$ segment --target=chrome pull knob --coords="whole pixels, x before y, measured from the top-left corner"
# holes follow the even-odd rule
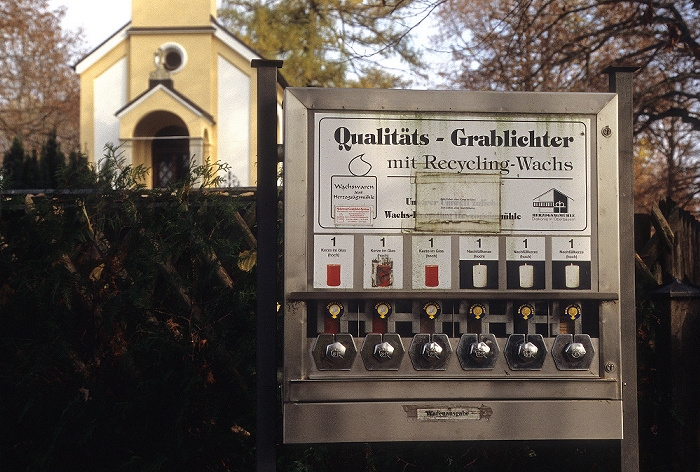
[[[374,357],[381,361],[383,360],[387,360],[391,359],[394,353],[394,347],[390,343],[385,341],[376,345],[374,349]]]
[[[326,357],[330,359],[340,359],[344,358],[347,350],[345,346],[337,341],[333,343],[326,346]]]
[[[491,353],[491,348],[484,342],[482,341],[477,343],[473,343],[470,348],[470,355],[475,358],[485,358]]]
[[[522,343],[518,348],[518,356],[523,360],[531,360],[536,358],[538,354],[538,347],[534,343],[527,341],[529,342]]]
[[[576,342],[575,343],[571,343],[567,345],[564,352],[571,360],[575,360],[583,358],[587,352],[583,344]]]
[[[440,359],[443,351],[442,345],[441,347],[437,342],[433,341],[429,343],[426,343],[423,347],[422,351],[422,355],[428,359]]]

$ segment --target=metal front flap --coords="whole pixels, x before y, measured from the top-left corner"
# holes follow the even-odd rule
[[[566,401],[551,400],[547,401],[443,401],[372,403],[316,403],[308,404],[290,403],[284,406],[284,435],[286,443],[316,443],[411,441],[504,440],[620,439],[622,435],[622,402],[588,400]]]

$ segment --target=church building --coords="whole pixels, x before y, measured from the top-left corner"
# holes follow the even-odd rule
[[[227,163],[230,169],[224,176],[224,186],[256,186],[256,69],[251,67],[251,60],[263,58],[217,22],[216,0],[132,0],[132,20],[80,60],[74,67],[80,78],[80,133],[81,147],[91,162],[98,163],[104,154],[106,142],[118,146],[129,164],[142,165],[150,169],[147,186],[162,187],[185,174],[191,163],[195,165],[208,161]],[[280,75],[278,82],[279,117],[281,121],[281,105],[284,83]]]

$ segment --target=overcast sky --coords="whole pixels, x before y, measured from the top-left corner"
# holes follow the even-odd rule
[[[50,0],[51,7],[66,6],[66,12],[63,22],[63,29],[75,31],[79,27],[83,28],[86,45],[89,49],[94,48],[129,21],[131,14],[131,0]]]

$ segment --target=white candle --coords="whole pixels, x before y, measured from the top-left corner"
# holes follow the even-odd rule
[[[580,269],[578,265],[571,264],[565,267],[565,280],[566,288],[578,288],[580,283]]]
[[[483,288],[487,286],[487,266],[485,265],[478,264],[473,266],[473,286],[476,288]]]
[[[532,265],[524,264],[519,267],[519,279],[521,288],[532,288],[534,284],[534,268]]]

